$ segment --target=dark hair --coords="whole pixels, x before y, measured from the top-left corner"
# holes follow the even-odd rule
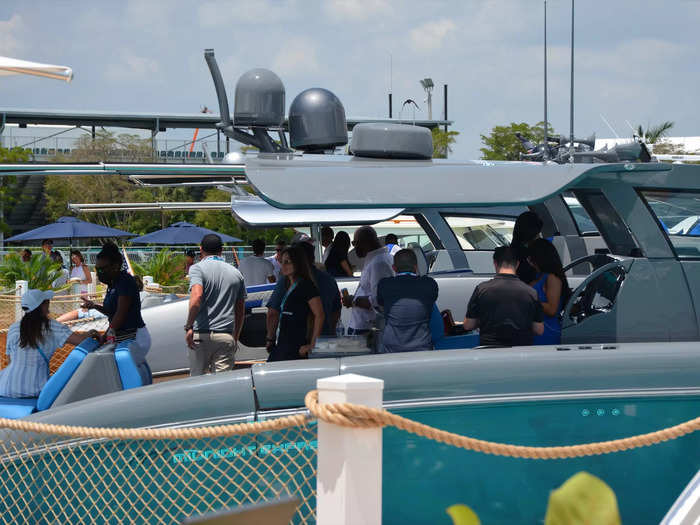
[[[216,234],[207,234],[202,238],[201,242],[201,246],[202,250],[208,254],[212,254],[212,255],[220,253],[222,250],[223,244],[222,240],[220,236]]]
[[[543,222],[535,212],[531,211],[526,211],[519,215],[514,225],[512,241],[513,245],[521,246],[526,244],[533,240],[542,230]]]
[[[394,265],[399,272],[405,271],[409,271],[413,272],[417,265],[417,257],[414,251],[410,249],[400,249],[394,256]]]
[[[507,266],[512,268],[516,268],[517,264],[517,260],[513,251],[509,246],[498,246],[494,251],[493,260],[497,268],[501,268],[503,266]]]
[[[283,257],[286,253],[290,259],[294,269],[294,275],[295,279],[306,279],[314,282],[311,274],[311,270],[307,256],[304,251],[304,250],[299,244],[295,244],[286,248],[282,253]]]
[[[196,257],[196,253],[195,250],[191,249],[187,249],[184,253],[185,256],[190,257],[194,259]]]
[[[19,342],[20,346],[25,348],[32,347],[37,347],[44,339],[44,334],[49,331],[50,322],[49,318],[43,315],[41,307],[38,307],[23,316],[20,322],[20,338]],[[50,348],[45,351],[50,351]]]
[[[32,253],[30,249],[26,248],[21,251],[25,253],[30,257],[32,256]]]
[[[81,263],[85,263],[85,261],[84,257],[80,251],[78,250],[71,250],[70,253],[71,256],[75,255],[76,256],[80,259]]]
[[[52,239],[45,239],[43,240],[42,241],[42,246],[46,244],[52,245],[54,244]]]
[[[63,260],[62,255],[57,251],[55,250],[50,253],[50,259],[54,262],[61,263],[59,264],[63,265]]]
[[[315,253],[314,246],[308,242],[303,241],[297,242],[292,244],[293,247],[297,247],[301,249],[305,255],[310,266],[313,266],[315,262]]]
[[[385,236],[385,244],[398,244],[398,239],[396,235],[392,233],[390,233]]]
[[[123,263],[123,258],[120,250],[118,246],[112,242],[108,242],[103,245],[101,251],[97,254],[96,259],[107,259],[110,263],[119,265],[120,267]]]
[[[135,275],[133,276],[137,286],[137,288],[139,292],[143,291],[144,287],[143,279],[142,277],[138,275]]]
[[[562,296],[563,304],[566,304],[572,293],[567,280],[559,254],[553,244],[545,239],[539,238],[532,242],[529,248],[529,256],[533,263],[538,267],[540,272],[553,274],[562,281]]]
[[[339,231],[335,236],[333,242],[330,246],[329,252],[325,263],[327,267],[334,266],[339,266],[343,260],[347,260],[351,242],[348,233],[344,231]]]
[[[332,243],[332,241],[334,237],[334,233],[333,229],[329,226],[323,226],[320,231],[321,235],[321,239],[323,240],[327,238],[328,240],[329,238]]]
[[[355,235],[358,243],[366,243],[370,246],[375,247],[369,249],[375,249],[380,246],[376,231],[372,226],[364,225],[366,226],[362,226],[356,230]]]
[[[265,241],[259,238],[252,241],[251,246],[253,250],[254,255],[260,255],[264,253],[266,246]]]
[[[287,240],[279,235],[275,237],[274,242],[276,246],[286,246],[287,242]]]

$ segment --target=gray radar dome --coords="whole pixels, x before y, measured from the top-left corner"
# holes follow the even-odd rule
[[[330,149],[347,144],[348,140],[345,112],[342,103],[331,91],[321,88],[311,88],[300,93],[291,104],[289,112],[289,127],[290,143],[293,148],[306,151],[323,150]]]
[[[261,68],[256,68],[244,73],[237,82],[235,92],[234,125],[239,126],[274,127],[281,127],[284,121],[285,103],[285,88],[280,78],[272,71]]]
[[[362,123],[354,126],[351,144],[349,149],[352,154],[359,157],[406,159],[430,159],[433,153],[432,134],[428,128],[403,124],[383,123]]]

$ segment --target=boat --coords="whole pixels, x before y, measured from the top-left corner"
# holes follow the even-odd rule
[[[427,137],[418,138],[415,129],[371,124],[355,128],[350,156],[265,151],[245,161],[245,180],[266,203],[282,213],[322,214],[334,210],[389,210],[396,215],[413,215],[429,236],[439,260],[448,265],[435,272],[440,287],[439,306],[453,308],[454,318],[461,318],[474,286],[492,276],[470,268],[489,257],[489,251],[463,250],[449,223],[449,217],[515,217],[513,210],[532,209],[545,221],[544,233],[564,256],[575,290],[564,309],[561,345],[488,349],[465,343],[449,350],[326,358],[259,364],[246,369],[146,386],[89,398],[28,415],[26,421],[101,427],[183,427],[262,420],[304,412],[304,395],[316,386],[317,379],[348,373],[384,379],[384,408],[442,429],[487,440],[542,446],[610,440],[664,428],[697,417],[700,399],[700,237],[682,228],[671,230],[666,226],[700,214],[700,166],[646,163],[582,164],[558,165],[524,162],[459,162],[420,157]],[[384,431],[383,522],[388,523],[440,523],[449,504],[468,503],[485,523],[516,523],[541,521],[549,491],[582,469],[604,479],[615,491],[624,523],[658,523],[700,466],[700,437],[697,433],[656,446],[609,455],[541,462],[472,454],[388,429]],[[200,176],[207,167],[167,166],[171,177]],[[124,175],[148,168],[105,164],[89,168]],[[576,218],[583,210],[597,231],[580,231]],[[156,346],[169,325],[164,315],[152,332]],[[4,165],[0,171],[22,175],[23,166]],[[171,304],[169,314],[176,318],[180,302]],[[308,143],[312,152],[327,142]],[[581,208],[572,212],[573,197]]]

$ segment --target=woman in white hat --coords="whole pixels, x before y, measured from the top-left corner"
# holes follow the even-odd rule
[[[50,300],[54,295],[52,291],[30,289],[22,296],[21,305],[25,313],[24,317],[10,326],[7,334],[6,351],[11,363],[6,369],[0,371],[0,396],[17,398],[28,397],[37,397],[49,378],[49,361],[55,350],[66,344],[77,345],[87,338],[97,336],[97,332],[93,330],[87,333],[74,333],[66,326],[48,318]]]

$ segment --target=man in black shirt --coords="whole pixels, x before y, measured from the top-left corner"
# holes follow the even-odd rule
[[[469,302],[464,325],[466,331],[480,328],[480,345],[515,346],[532,345],[534,335],[541,335],[544,331],[542,307],[535,290],[520,280],[516,273],[518,263],[511,248],[504,246],[496,248],[493,258],[496,274],[494,278],[477,286]]]

